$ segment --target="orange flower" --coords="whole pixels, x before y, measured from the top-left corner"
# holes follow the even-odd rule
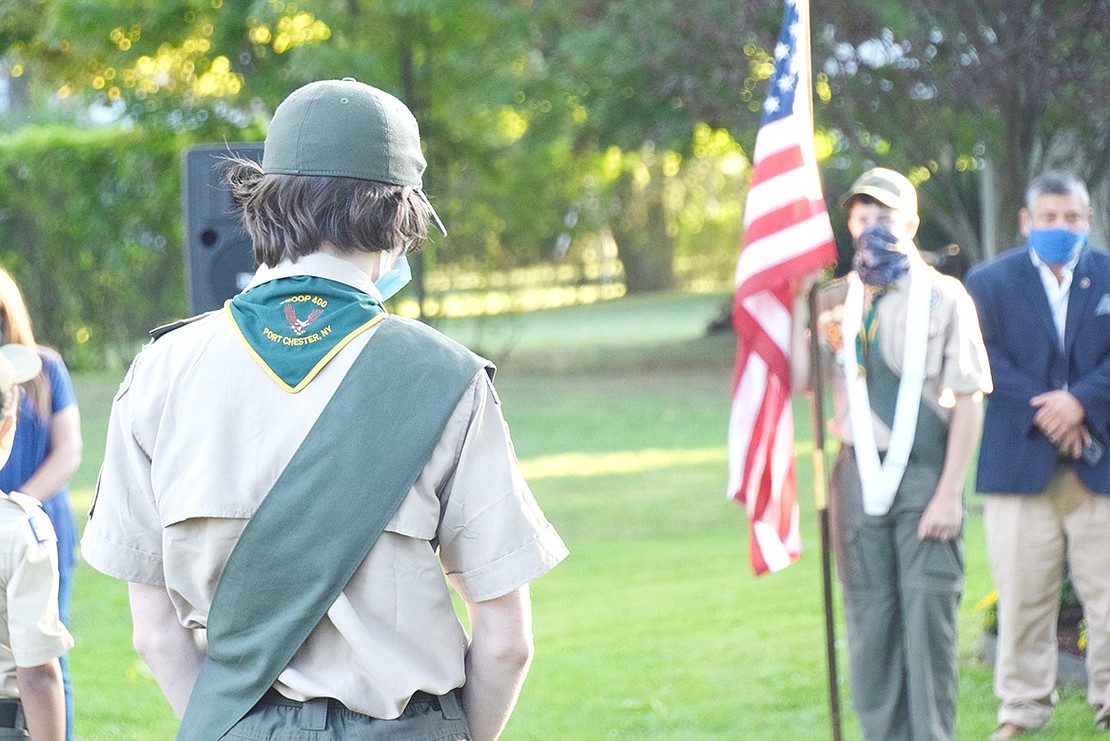
[[[835,354],[842,348],[844,343],[842,333],[842,315],[843,311],[842,306],[838,306],[833,309],[822,312],[818,317],[818,321],[824,334],[825,342],[830,351]]]

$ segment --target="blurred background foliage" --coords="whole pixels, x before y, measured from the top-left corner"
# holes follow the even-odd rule
[[[495,272],[539,266],[574,266],[571,281],[620,284],[621,292],[727,287],[740,241],[749,162],[782,6],[773,0],[636,0],[0,0],[0,261],[26,287],[39,334],[77,366],[118,363],[132,353],[146,328],[184,313],[178,152],[192,143],[258,140],[276,104],[296,87],[314,79],[351,76],[395,93],[419,118],[429,166],[425,182],[452,234],[422,252],[414,291],[423,314],[444,275],[470,274],[488,282]],[[1100,30],[1110,26],[1110,0],[1018,0],[964,4],[938,0],[813,0],[812,15],[817,143],[830,202],[868,165],[881,164],[906,171],[922,190],[922,247],[976,261],[1014,243],[1022,188],[1030,176],[1050,165],[1071,168],[1090,183],[1099,208],[1105,210],[1110,153],[1110,61],[1101,46]],[[847,251],[838,213],[833,222]]]
[[[22,128],[0,137],[0,230],[3,267],[17,277],[28,303],[40,342],[58,347],[72,366],[85,367],[102,363],[117,366],[128,361],[141,332],[179,313],[184,305],[178,159],[179,137],[152,136],[142,130],[121,131],[109,128],[85,130],[55,124]]]

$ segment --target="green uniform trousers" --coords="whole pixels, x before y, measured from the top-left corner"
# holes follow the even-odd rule
[[[940,472],[911,458],[889,513],[874,517],[863,512],[861,487],[852,447],[843,447],[832,474],[830,508],[831,535],[844,604],[853,706],[859,719],[864,738],[870,741],[922,741],[954,738],[958,674],[956,638],[958,605],[963,586],[962,536],[951,542],[918,539],[917,528],[921,515],[934,493]]]

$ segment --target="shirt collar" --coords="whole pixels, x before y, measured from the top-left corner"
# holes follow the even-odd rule
[[[369,276],[350,262],[323,252],[316,252],[298,258],[295,262],[288,260],[283,260],[275,266],[261,265],[244,290],[248,290],[264,283],[281,278],[300,276],[311,276],[335,281],[356,288],[381,302],[380,293]]]

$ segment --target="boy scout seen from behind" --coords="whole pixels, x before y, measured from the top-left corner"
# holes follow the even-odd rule
[[[0,605],[0,739],[32,738],[36,741],[61,741],[65,736],[64,695],[59,657],[72,647],[73,640],[58,618],[58,560],[56,539],[52,525],[37,499],[18,492],[0,493],[0,580],[5,598]],[[17,384],[32,380],[40,371],[41,361],[35,352],[21,345],[10,344],[0,347],[0,467],[6,462],[10,454],[16,427],[21,389]]]
[[[443,229],[422,188],[424,162],[415,119],[401,101],[378,89],[349,79],[313,82],[294,92],[278,107],[268,129],[262,162],[235,161],[228,174],[260,267],[244,291],[218,310],[163,332],[138,355],[113,404],[103,469],[81,547],[90,566],[129,582],[135,644],[182,723],[177,739],[495,739],[509,720],[533,653],[529,583],[561,562],[567,551],[523,480],[493,386],[491,364],[425,325],[387,313],[382,304],[409,280],[405,255],[425,242],[430,225]],[[461,597],[469,618],[469,634],[457,619],[448,585]]]

